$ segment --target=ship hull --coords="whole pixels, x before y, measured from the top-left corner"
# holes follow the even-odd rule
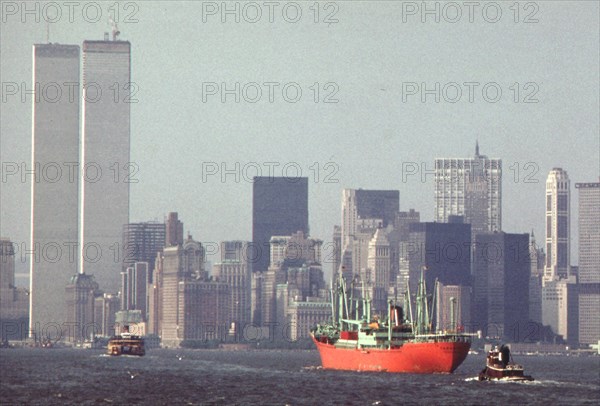
[[[424,374],[439,373],[452,373],[465,359],[470,348],[470,342],[408,342],[398,348],[382,349],[338,348],[331,344],[318,341],[313,338],[320,355],[323,369],[362,371],[376,371],[398,373],[420,373]]]

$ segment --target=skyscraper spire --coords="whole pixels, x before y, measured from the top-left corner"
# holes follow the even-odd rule
[[[475,156],[478,157],[479,157],[479,147],[478,140],[476,140]]]

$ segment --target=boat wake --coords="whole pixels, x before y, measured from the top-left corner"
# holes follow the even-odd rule
[[[322,370],[324,368],[321,366],[307,366],[302,368],[302,369],[308,371]]]
[[[543,381],[533,381],[510,379],[500,378],[502,379],[498,379],[482,380],[481,382],[499,383],[509,383],[530,384],[539,384]],[[473,377],[469,377],[464,379],[465,382],[470,382],[474,381],[476,382],[480,382],[479,378],[480,377],[477,376]]]

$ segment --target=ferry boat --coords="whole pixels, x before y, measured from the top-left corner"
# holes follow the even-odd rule
[[[487,380],[520,381],[532,381],[535,379],[528,375],[524,375],[524,368],[520,365],[512,362],[509,346],[503,345],[499,348],[496,346],[489,351],[486,360],[486,367],[479,373],[478,377],[480,381]]]
[[[355,301],[351,299],[349,309],[345,281],[341,276],[336,290],[340,304],[336,305],[332,286],[332,322],[318,325],[311,330],[311,336],[319,352],[323,369],[362,371],[376,371],[400,373],[451,373],[463,363],[470,349],[472,335],[457,331],[432,331],[425,284],[422,272],[417,297],[416,321],[413,321],[410,300],[410,291],[407,295],[405,308],[409,307],[410,319],[405,321],[402,307],[395,305],[393,301],[389,301],[388,316],[383,322],[371,316],[371,300],[362,292],[362,317],[349,317],[358,313],[358,305],[354,305]]]
[[[112,337],[109,341],[107,347],[107,354],[114,356],[126,355],[141,356],[145,356],[145,349],[144,340],[142,337],[130,334],[128,326],[124,326],[123,331],[120,335]]]

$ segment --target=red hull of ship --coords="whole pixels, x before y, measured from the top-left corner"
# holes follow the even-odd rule
[[[436,373],[451,373],[464,361],[470,348],[470,342],[416,342],[406,343],[402,347],[394,349],[373,349],[337,348],[333,345],[320,342],[313,339],[320,354],[323,368],[328,369],[360,371],[376,371],[402,373],[421,373],[425,374]]]

